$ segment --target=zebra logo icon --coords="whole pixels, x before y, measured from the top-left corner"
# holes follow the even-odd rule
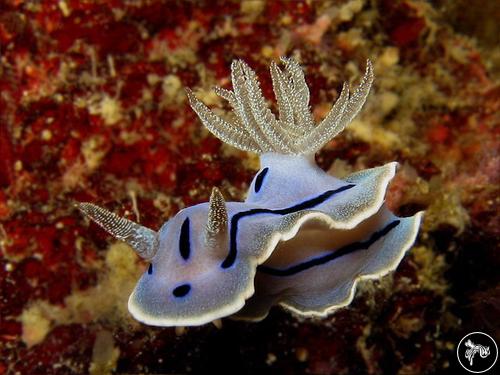
[[[462,338],[462,339],[457,347],[457,356],[459,362],[463,368],[472,373],[483,373],[493,368],[498,358],[498,347],[492,337],[482,332],[472,332]]]

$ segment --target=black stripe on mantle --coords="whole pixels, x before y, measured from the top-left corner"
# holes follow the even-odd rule
[[[258,174],[255,180],[254,189],[254,190],[257,194],[260,190],[262,186],[264,179],[266,176],[270,168],[266,167]]]
[[[322,265],[333,260],[358,250],[366,250],[377,241],[389,233],[393,229],[400,224],[400,220],[394,220],[379,231],[373,233],[368,240],[361,242],[355,242],[342,247],[331,253],[296,264],[285,269],[279,269],[270,267],[263,265],[258,266],[257,271],[274,276],[291,276],[316,266]]]
[[[237,254],[237,241],[236,241],[238,229],[238,224],[240,219],[253,215],[266,213],[280,215],[285,215],[307,209],[310,209],[324,202],[333,196],[356,186],[355,184],[348,184],[334,190],[330,190],[325,192],[320,195],[290,207],[281,209],[254,209],[239,212],[232,216],[231,220],[229,252],[225,260],[221,263],[221,267],[225,269],[231,267],[235,262]]]

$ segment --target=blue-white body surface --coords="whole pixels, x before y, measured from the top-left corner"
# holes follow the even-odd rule
[[[263,319],[273,305],[279,304],[299,314],[309,316],[323,316],[351,302],[358,281],[365,278],[378,278],[395,269],[416,238],[422,213],[406,218],[398,218],[385,207],[384,198],[388,184],[395,175],[397,162],[361,171],[339,180],[319,169],[314,160],[314,152],[347,125],[364,103],[372,80],[370,64],[362,82],[351,97],[345,86],[334,108],[320,125],[314,126],[308,110],[309,95],[299,67],[293,60],[284,60],[287,69],[283,73],[275,64],[270,68],[280,110],[280,120],[275,119],[264,103],[254,73],[242,62],[235,62],[232,67],[234,92],[219,89],[218,94],[230,101],[238,121],[229,123],[215,115],[188,91],[191,104],[206,127],[226,142],[242,149],[259,153],[261,166],[250,186],[245,202],[226,202],[218,190],[214,189],[209,202],[183,209],[156,232],[116,216],[90,203],[79,204],[80,209],[116,237],[126,241],[151,263],[146,273],[141,277],[129,300],[129,310],[136,319],[147,324],[161,326],[177,326],[200,325],[230,315],[236,318],[255,321]]]

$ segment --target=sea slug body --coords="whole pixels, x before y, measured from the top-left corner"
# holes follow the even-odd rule
[[[379,167],[361,171],[342,179],[328,175],[315,164],[314,155],[327,142],[343,130],[360,110],[368,95],[373,79],[372,66],[368,60],[365,74],[357,88],[350,95],[348,84],[344,86],[339,98],[323,121],[316,126],[309,110],[309,92],[300,66],[292,59],[282,58],[284,71],[275,63],[271,64],[271,75],[279,109],[278,120],[265,103],[255,73],[243,61],[234,61],[231,67],[233,91],[217,88],[216,93],[229,102],[235,115],[232,121],[225,120],[210,110],[188,90],[187,94],[192,107],[206,127],[221,140],[237,148],[259,154],[261,166],[250,186],[245,202],[226,202],[218,189],[214,187],[209,201],[181,210],[157,231],[152,230],[118,216],[91,203],[78,203],[79,209],[115,237],[128,243],[150,264],[129,298],[129,310],[136,319],[146,324],[161,326],[178,326],[201,325],[226,316],[255,321],[263,319],[273,305],[280,305],[298,314],[306,316],[323,316],[351,303],[358,280],[380,277],[395,269],[415,240],[423,213],[404,218],[395,217],[385,206],[384,198],[388,184],[395,175],[397,163],[393,162]]]

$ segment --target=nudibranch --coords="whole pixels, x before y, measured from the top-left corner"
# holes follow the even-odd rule
[[[373,79],[373,71],[370,61],[358,87],[351,93],[345,83],[338,99],[326,117],[316,127],[309,109],[309,92],[300,65],[292,59],[282,58],[283,68],[272,62],[270,70],[279,112],[279,119],[270,111],[262,94],[255,72],[244,61],[234,61],[231,66],[233,91],[215,88],[218,95],[229,102],[233,111],[233,119],[225,119],[214,113],[187,89],[187,94],[191,106],[205,127],[224,142],[239,149],[259,154],[261,167],[251,183],[246,200],[242,202],[227,202],[215,186],[208,202],[183,209],[156,231],[147,228],[90,203],[77,204],[80,210],[115,237],[128,243],[149,265],[130,296],[128,306],[133,317],[146,324],[158,326],[190,326],[204,324],[226,316],[253,321],[263,320],[273,305],[280,305],[300,315],[309,316],[324,316],[351,302],[358,281],[382,276],[395,269],[416,238],[422,213],[403,219],[392,214],[384,204],[385,191],[396,171],[397,163],[392,162],[382,166],[357,172],[341,180],[329,175],[315,165],[314,154],[325,144],[345,128],[362,107],[368,95]]]

